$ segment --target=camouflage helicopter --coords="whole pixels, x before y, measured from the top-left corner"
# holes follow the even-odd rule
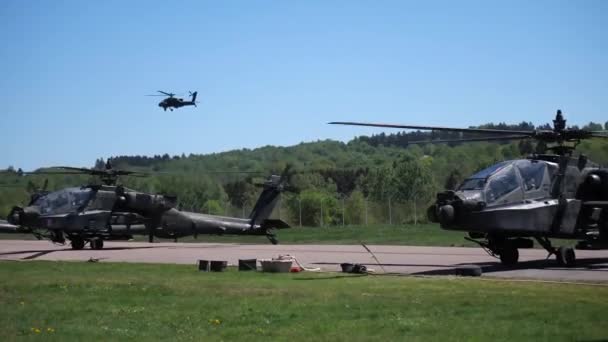
[[[118,176],[144,176],[146,173],[113,169],[108,162],[105,170],[67,167],[54,167],[63,171],[55,172],[51,171],[31,172],[38,174],[87,174],[101,177],[103,184],[65,188],[57,191],[37,193],[25,207],[16,206],[10,211],[6,222],[0,222],[0,229],[5,232],[33,233],[39,239],[46,238],[55,243],[64,243],[69,240],[73,249],[78,250],[84,248],[87,243],[94,249],[103,249],[103,240],[129,240],[135,235],[148,235],[149,242],[153,242],[154,237],[175,239],[189,235],[208,234],[264,235],[274,244],[278,243],[273,229],[289,228],[289,224],[277,219],[269,219],[281,193],[286,190],[294,190],[286,184],[289,175],[289,168],[285,169],[282,175],[273,175],[260,185],[263,189],[248,218],[237,218],[211,215],[182,211],[176,208],[177,198],[173,196],[144,193],[115,184]]]
[[[164,99],[157,105],[162,108],[166,111],[168,107],[172,112],[174,108],[176,109],[185,106],[196,106],[197,91],[189,92],[191,99],[189,102],[181,98],[176,98],[174,93],[169,93],[158,90],[160,94],[152,95],[146,95],[149,96],[168,96]]]
[[[499,258],[504,265],[515,265],[519,257],[518,248],[532,248],[535,240],[551,255],[555,255],[559,265],[572,266],[575,262],[575,250],[565,246],[557,248],[551,244],[550,238],[577,239],[576,249],[608,249],[608,169],[602,168],[582,155],[573,158],[573,152],[581,140],[596,138],[608,139],[608,131],[591,131],[567,128],[562,113],[558,110],[551,130],[520,131],[476,128],[460,128],[345,122],[331,122],[330,124],[367,126],[482,134],[487,136],[452,140],[437,140],[409,142],[415,144],[534,139],[545,144],[550,154],[535,154],[523,159],[502,161],[484,169],[465,179],[455,191],[449,190],[438,193],[436,201],[427,211],[430,220],[439,223],[442,229],[469,232],[465,238],[478,244],[491,255]]]

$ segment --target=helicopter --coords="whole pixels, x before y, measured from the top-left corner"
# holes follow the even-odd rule
[[[519,248],[533,248],[535,240],[549,253],[547,259],[554,254],[559,265],[572,266],[576,261],[575,249],[567,246],[554,247],[550,239],[555,238],[577,240],[576,249],[608,249],[608,169],[600,167],[583,155],[573,157],[573,152],[581,140],[597,138],[608,139],[608,131],[590,131],[566,127],[566,121],[559,109],[554,119],[552,129],[527,131],[474,128],[462,128],[347,122],[330,122],[330,124],[396,128],[479,134],[487,136],[450,140],[415,141],[410,144],[474,142],[479,141],[502,141],[532,139],[545,144],[549,153],[534,154],[522,159],[502,161],[481,170],[465,179],[455,190],[448,190],[438,193],[435,202],[426,210],[429,220],[440,224],[441,229],[469,232],[466,239],[479,245],[491,255],[500,259],[503,265],[511,266],[517,264],[519,257]]]
[[[176,98],[174,93],[170,93],[158,90],[160,94],[150,95],[146,96],[168,96],[160,102],[159,102],[158,106],[162,108],[166,111],[168,107],[172,112],[174,108],[176,109],[185,106],[196,106],[197,91],[189,92],[191,99],[189,102],[181,98]]]
[[[108,161],[104,170],[68,167],[54,167],[60,172],[46,171],[29,173],[44,174],[87,174],[101,177],[103,184],[87,185],[79,187],[71,187],[51,192],[46,191],[33,195],[26,207],[16,206],[12,208],[5,222],[0,222],[0,228],[3,232],[24,233],[31,233],[39,239],[48,239],[55,243],[65,244],[69,239],[72,249],[79,250],[89,244],[92,249],[102,249],[106,240],[129,240],[135,235],[148,235],[149,242],[153,242],[154,237],[175,239],[191,235],[208,234],[265,235],[273,245],[279,243],[273,230],[289,228],[288,224],[281,220],[269,218],[278,201],[280,194],[284,191],[295,191],[286,183],[289,176],[289,165],[281,175],[272,175],[263,183],[257,185],[263,188],[248,218],[238,218],[203,214],[184,211],[177,209],[177,198],[173,196],[146,193],[127,188],[121,185],[116,185],[117,176],[141,176],[146,173],[114,169]]]

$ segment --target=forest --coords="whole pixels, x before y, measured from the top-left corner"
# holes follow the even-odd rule
[[[426,220],[426,209],[438,191],[455,188],[462,180],[476,171],[502,160],[519,158],[537,152],[542,152],[546,146],[527,139],[517,142],[489,142],[432,144],[409,144],[410,142],[433,139],[459,139],[467,136],[457,133],[431,133],[412,131],[358,137],[346,143],[332,140],[320,140],[287,147],[271,146],[208,154],[136,156],[108,156],[92,160],[91,168],[103,168],[107,158],[111,158],[113,168],[151,172],[153,176],[142,178],[124,177],[119,180],[124,186],[141,191],[178,196],[180,209],[213,214],[246,217],[254,204],[260,190],[255,184],[263,181],[270,174],[280,174],[287,164],[292,166],[291,185],[299,189],[298,193],[285,193],[274,215],[296,226],[317,226],[418,223]],[[98,179],[80,175],[24,175],[18,166],[12,166],[0,174],[0,216],[5,217],[14,205],[26,205],[31,192],[41,188],[48,178],[48,190],[99,183]],[[608,140],[592,139],[580,142],[576,152],[587,155],[591,160],[604,166],[608,165]],[[531,130],[537,128],[551,128],[547,125],[536,127],[530,123],[523,122],[517,125],[489,124],[479,127],[520,130]],[[594,130],[608,129],[606,124],[591,123],[580,128]],[[258,172],[240,174],[236,171]]]

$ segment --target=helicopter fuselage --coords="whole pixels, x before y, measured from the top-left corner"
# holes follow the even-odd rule
[[[175,94],[169,94],[167,95],[171,95],[163,100],[157,105],[162,108],[166,111],[168,109],[173,110],[173,108],[178,108],[186,106],[196,106],[196,102],[197,92],[193,92],[192,94],[191,92],[191,101],[187,101],[181,98],[178,98],[171,96]]]
[[[566,174],[559,176],[560,166],[549,158],[540,159],[529,158],[502,162],[489,167],[466,179],[457,190],[438,193],[436,202],[428,210],[430,221],[439,222],[443,229],[467,231],[471,237],[489,240],[507,240],[511,238],[530,238],[541,239],[556,238],[579,239],[579,248],[604,248],[608,241],[608,170],[602,169],[594,165],[586,166],[573,159],[564,169]]]
[[[183,99],[177,98],[167,98],[159,103],[158,106],[164,109],[165,110],[168,108],[179,108],[185,106],[194,106],[195,104],[194,102],[190,101],[184,101]]]
[[[276,228],[280,229],[289,227],[285,222],[268,218],[280,192],[273,187],[266,188],[258,201],[261,215],[252,212],[249,218],[236,218],[202,214],[178,210],[175,206],[176,198],[171,196],[155,195],[139,192],[118,186],[89,186],[80,188],[67,188],[40,196],[24,208],[14,207],[8,218],[9,223],[19,227],[21,232],[27,228],[39,237],[62,243],[67,239],[78,242],[76,246],[83,246],[79,241],[118,240],[130,239],[134,235],[149,235],[151,241],[153,237],[178,239],[185,236],[203,234],[226,234],[265,235],[275,244],[276,240],[270,230]],[[48,233],[37,233],[44,230]]]

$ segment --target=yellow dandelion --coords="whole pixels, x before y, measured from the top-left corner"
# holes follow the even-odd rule
[[[36,328],[35,327],[34,331],[37,335],[38,334],[42,331],[40,329]]]
[[[47,328],[47,332],[52,333],[54,333],[55,330],[53,328],[49,327]]]

